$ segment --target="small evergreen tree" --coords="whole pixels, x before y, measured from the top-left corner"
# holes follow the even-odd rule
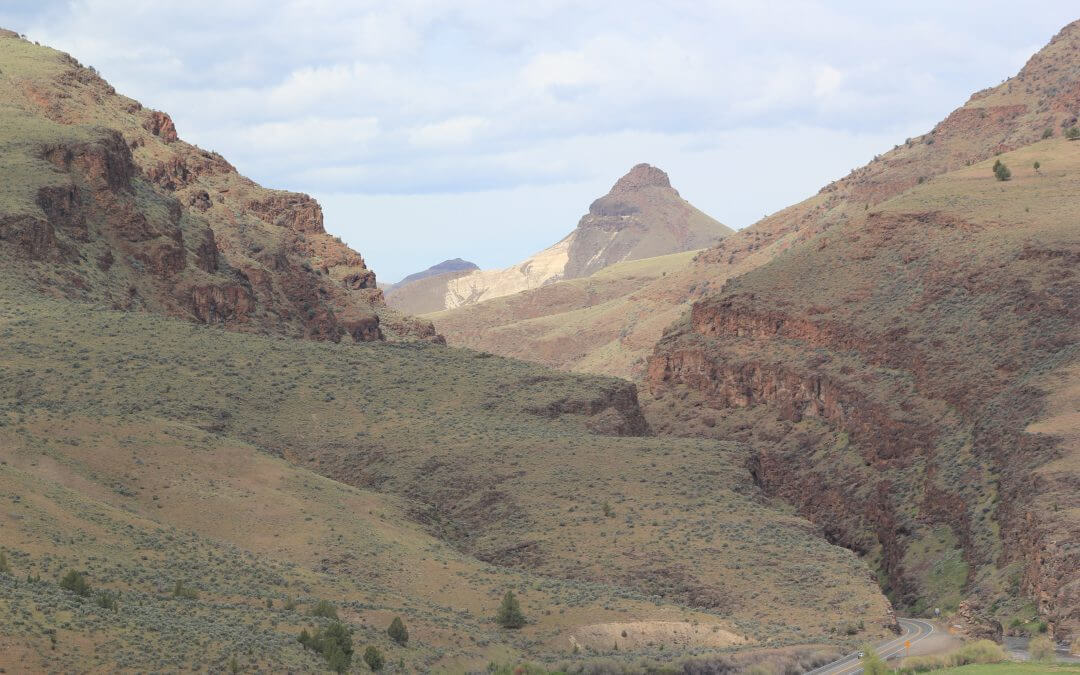
[[[13,576],[13,573],[5,554],[3,551],[0,551],[0,573]]]
[[[238,675],[240,672],[240,666],[236,656],[234,654],[229,661],[229,672],[233,675]]]
[[[1066,138],[1069,140],[1075,140],[1080,139],[1080,127],[1074,126],[1066,130]]]
[[[77,571],[71,570],[60,581],[60,587],[66,590],[82,597],[88,597],[91,593],[91,587],[84,576]]]
[[[1044,131],[1041,138],[1046,139],[1051,138],[1053,135],[1053,129],[1048,127]]]
[[[354,652],[351,631],[344,624],[334,621],[327,626],[317,630],[313,636],[304,628],[297,639],[304,647],[318,652],[326,660],[329,667],[336,672],[345,672],[350,667]]]
[[[1011,177],[1011,172],[1005,164],[999,161],[995,166],[994,174],[998,181],[1008,181]]]
[[[338,644],[334,642],[329,642],[323,650],[323,655],[330,670],[340,674],[348,670],[351,660],[342,650]]]
[[[376,646],[372,645],[367,647],[364,653],[363,658],[365,662],[372,671],[376,672],[382,669],[384,665],[384,657]]]
[[[1041,165],[1039,161],[1035,161],[1033,165],[1033,166],[1035,173],[1038,173],[1040,169]]]
[[[520,608],[520,603],[511,591],[507,591],[498,610],[496,621],[501,627],[511,629],[517,629],[522,627],[526,624],[526,619]]]
[[[409,637],[408,632],[403,622],[400,617],[395,617],[392,621],[387,631],[390,638],[396,643],[403,646],[408,642]]]

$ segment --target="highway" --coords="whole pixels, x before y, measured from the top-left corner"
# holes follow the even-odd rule
[[[916,619],[901,618],[897,620],[903,631],[900,636],[891,640],[875,645],[875,649],[882,660],[887,660],[895,655],[903,656],[905,651],[905,642],[910,641],[912,646],[936,632],[933,624],[927,621]],[[857,675],[863,672],[862,664],[857,651],[835,661],[810,671],[805,675]]]

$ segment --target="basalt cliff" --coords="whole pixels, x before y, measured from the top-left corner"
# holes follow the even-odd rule
[[[144,310],[248,332],[266,332],[331,341],[369,341],[391,337],[437,339],[431,325],[386,308],[372,272],[359,254],[325,231],[321,206],[307,195],[264,188],[239,174],[221,155],[182,142],[170,117],[117,93],[105,80],[67,54],[35,45],[6,30],[0,36],[3,66],[0,76],[0,248],[6,281],[33,291],[113,308]]]
[[[1076,359],[1080,342],[1080,225],[1080,142],[1070,141],[1080,108],[1080,22],[1067,26],[1012,79],[977,94],[923,137],[910,139],[809,199],[734,235],[700,256],[697,264],[712,271],[718,289],[695,301],[684,318],[669,328],[648,362],[646,384],[652,395],[651,416],[660,431],[743,439],[754,448],[748,467],[766,492],[787,499],[837,542],[872,560],[893,602],[912,611],[957,610],[975,634],[1000,634],[1034,611],[1062,638],[1080,630],[1080,451],[1075,432]],[[994,176],[996,161],[1011,168],[1007,181]]]

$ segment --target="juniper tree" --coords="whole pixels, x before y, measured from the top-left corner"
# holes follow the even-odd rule
[[[384,665],[384,658],[378,648],[372,645],[367,647],[364,653],[363,658],[365,662],[371,670],[376,672],[382,669]]]
[[[523,627],[527,620],[521,610],[520,603],[511,591],[507,591],[498,610],[496,621],[502,628],[515,629]]]
[[[398,644],[404,646],[408,641],[409,637],[408,632],[403,622],[400,617],[395,617],[392,621],[387,631],[388,634],[391,639]]]
[[[91,586],[83,575],[76,571],[72,570],[67,573],[60,581],[60,587],[82,597],[86,597],[90,595],[91,591]]]

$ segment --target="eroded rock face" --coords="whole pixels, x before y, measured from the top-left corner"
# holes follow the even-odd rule
[[[26,272],[29,283],[75,299],[99,302],[107,306],[152,311],[241,330],[260,330],[319,340],[367,340],[381,338],[379,309],[385,306],[374,277],[359,254],[325,232],[321,207],[307,195],[265,189],[240,175],[222,156],[183,143],[167,113],[144,109],[138,102],[118,95],[105,81],[70,57],[13,37],[3,36],[22,58],[40,60],[42,77],[0,80],[0,95],[18,104],[6,113],[34,119],[26,126],[41,136],[2,150],[25,154],[37,142],[26,162],[38,162],[42,185],[36,187],[36,204],[19,203],[19,210],[0,214],[0,254],[7,252],[20,264],[29,260],[49,263]],[[78,268],[79,260],[90,260],[100,274],[88,275]],[[435,332],[429,323],[409,333]]]
[[[323,218],[321,208],[316,201],[307,195],[297,193],[277,192],[265,198],[249,202],[247,206],[253,212],[269,222],[296,232],[317,233],[324,233]]]
[[[178,135],[171,117],[165,113],[158,111],[152,111],[146,120],[143,124],[143,128],[152,134],[160,138],[166,143],[171,143],[178,140]]]
[[[584,277],[614,263],[705,247],[714,244],[732,231],[691,206],[673,189],[665,172],[647,164],[638,164],[615,183],[610,192],[592,203],[587,214],[581,218],[570,242],[563,278]]]

